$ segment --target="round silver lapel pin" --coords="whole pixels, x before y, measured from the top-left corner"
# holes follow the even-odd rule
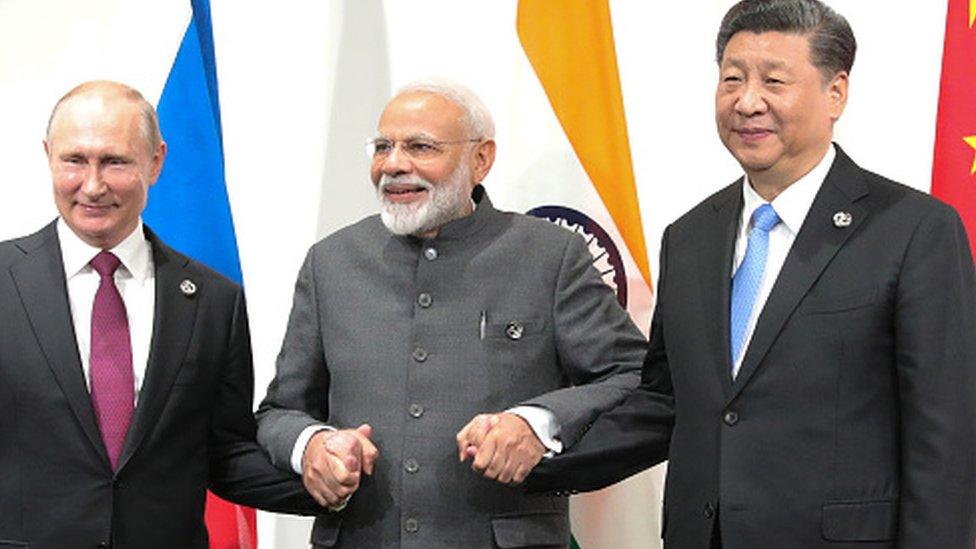
[[[848,212],[843,211],[839,211],[833,215],[833,223],[835,227],[840,228],[844,228],[850,226],[853,220],[852,215]]]
[[[197,287],[194,282],[188,279],[184,279],[179,286],[181,292],[187,297],[192,297],[197,291]]]
[[[520,322],[516,321],[512,321],[507,324],[505,332],[508,338],[512,340],[519,340],[522,336],[524,332],[524,327]]]

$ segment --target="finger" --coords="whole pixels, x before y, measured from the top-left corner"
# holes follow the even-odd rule
[[[470,445],[479,446],[484,443],[484,441],[494,426],[498,424],[499,419],[497,414],[483,414],[479,416],[479,420],[474,429],[472,430],[469,442]]]
[[[369,438],[368,434],[372,434],[372,428],[368,425],[362,425],[355,430],[359,433],[359,442],[362,455],[361,457],[362,471],[368,475],[373,475],[373,465],[380,456],[380,452]],[[365,431],[359,431],[365,426]]]
[[[303,483],[306,489],[316,502],[323,507],[334,505],[341,500],[340,496],[328,487],[324,479],[320,478],[315,478],[313,474],[308,476],[303,476]]]
[[[472,463],[472,468],[480,473],[484,473],[494,458],[496,450],[496,437],[488,437],[479,447]]]
[[[530,467],[523,464],[518,467],[512,479],[510,484],[514,485],[518,485],[523,483],[531,471],[533,467]]]
[[[372,434],[372,429],[371,425],[364,423],[356,428],[356,432],[370,440]]]
[[[481,415],[477,415],[468,422],[456,435],[456,439],[459,455],[459,460],[463,462],[467,456],[467,448],[471,445],[469,441],[470,433],[471,431],[478,422]]]
[[[326,449],[329,455],[341,459],[344,469],[350,472],[359,473],[362,462],[362,445],[358,436],[350,433],[349,431],[341,431],[334,433],[331,437],[326,440]]]
[[[512,462],[511,453],[508,449],[504,449],[498,448],[495,453],[485,472],[485,477],[497,480],[504,483],[510,480],[513,471],[508,470],[508,464]]]
[[[347,467],[347,462],[351,456],[347,456],[339,457],[328,453],[325,458],[327,473],[323,475],[330,489],[334,492],[339,493],[342,487],[358,487],[359,477],[359,463],[358,459],[352,458],[354,467]]]

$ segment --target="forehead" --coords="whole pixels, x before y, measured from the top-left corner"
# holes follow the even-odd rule
[[[732,36],[723,52],[722,66],[741,66],[782,67],[786,68],[808,66],[813,67],[810,58],[809,34],[786,33],[777,31],[768,31],[760,33],[749,31],[741,31]]]
[[[462,137],[464,130],[463,124],[464,110],[452,101],[438,94],[427,92],[407,92],[391,100],[380,117],[378,128],[380,134],[387,137],[400,138],[424,135],[439,139],[456,139]]]
[[[141,112],[137,103],[131,100],[120,97],[105,98],[97,95],[70,98],[61,105],[52,122],[51,133],[52,145],[59,144],[65,145],[85,143],[121,146],[141,142],[143,138],[140,125],[141,119]]]

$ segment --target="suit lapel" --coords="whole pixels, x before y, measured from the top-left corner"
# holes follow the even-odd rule
[[[184,269],[190,261],[164,244],[146,227],[146,235],[152,245],[155,274],[155,301],[152,339],[147,367],[133,419],[120,458],[118,468],[124,467],[146,435],[152,430],[167,399],[176,376],[183,363],[194,325],[199,295],[204,291],[201,279],[189,275]],[[186,296],[180,289],[180,282],[190,278],[197,286],[197,292],[192,296]]]
[[[733,384],[733,399],[748,382],[798,305],[842,246],[868,215],[868,211],[854,203],[868,192],[860,170],[838,146],[836,159],[819,191],[787,257],[758,320],[739,372]],[[850,226],[839,228],[833,224],[833,215],[838,212],[847,212],[853,216]]]
[[[711,345],[710,351],[718,378],[726,398],[732,395],[732,383],[729,362],[730,351],[729,332],[729,305],[731,282],[730,273],[738,224],[738,216],[742,206],[741,193],[742,179],[725,189],[716,199],[713,205],[714,214],[710,219],[708,225],[703,228],[699,251],[699,268],[703,308],[706,320],[704,326],[708,332],[705,338]]]
[[[38,343],[61,390],[65,395],[71,409],[89,440],[108,466],[109,461],[99,430],[82,368],[69,304],[65,274],[54,221],[38,233],[23,248],[26,253],[24,259],[11,267],[11,274]]]

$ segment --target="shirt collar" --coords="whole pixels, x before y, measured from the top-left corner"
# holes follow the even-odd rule
[[[782,191],[771,203],[781,221],[794,236],[798,233],[813,202],[836,156],[835,147],[831,145],[819,163],[805,175]],[[743,186],[743,208],[740,223],[743,228],[749,227],[752,214],[756,208],[767,202],[753,188],[746,175]]]
[[[123,267],[140,283],[144,282],[150,274],[151,266],[151,247],[144,234],[143,225],[140,219],[135,230],[116,246],[108,250],[119,258]],[[87,243],[75,234],[60,217],[57,222],[57,230],[66,277],[69,279],[82,272],[91,269],[89,262],[102,250]]]

